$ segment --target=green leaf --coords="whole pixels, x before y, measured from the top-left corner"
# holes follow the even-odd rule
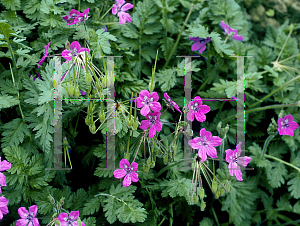
[[[199,222],[199,226],[214,226],[214,221],[209,218],[206,217],[205,216],[201,222]]]
[[[218,91],[221,95],[221,93],[225,92],[228,97],[236,96],[236,88],[237,90],[236,86],[237,86],[236,82],[230,81],[225,81],[222,79],[220,79],[221,84],[219,83],[214,83],[212,84],[216,87],[214,87],[209,90]]]
[[[17,9],[21,7],[20,0],[1,0],[1,2],[7,9],[12,10],[12,11]]]
[[[2,107],[3,108],[8,108],[16,105],[19,104],[18,98],[17,100],[16,98],[12,96],[4,95],[5,96],[0,96],[0,111]]]
[[[288,173],[286,168],[285,165],[279,162],[273,162],[271,163],[272,167],[273,168],[267,171],[267,176],[270,186],[274,188],[277,188],[281,186],[281,184],[284,184],[285,182],[284,177],[287,177],[287,173]]]
[[[99,197],[94,197],[96,198],[89,199],[84,203],[83,214],[86,215],[90,215],[94,214],[94,213],[99,211],[100,206],[100,202]]]
[[[214,47],[217,53],[222,57],[224,56],[223,53],[229,56],[232,55],[234,55],[234,52],[230,49],[230,45],[224,43],[221,39],[219,34],[215,32],[213,32],[209,35],[212,41]]]
[[[279,198],[281,199],[279,201],[278,199],[276,205],[280,210],[284,211],[288,211],[291,212],[293,208],[291,204],[290,203],[289,198],[290,200],[290,194],[286,194],[288,193],[285,194]]]
[[[291,175],[292,179],[287,182],[287,185],[291,185],[288,188],[289,193],[290,191],[291,197],[292,195],[295,199],[299,199],[300,197],[300,189],[299,191],[300,183],[300,172],[293,172]]]

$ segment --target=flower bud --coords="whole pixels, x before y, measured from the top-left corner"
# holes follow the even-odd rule
[[[215,193],[215,198],[218,199],[220,195],[220,191],[218,189]]]
[[[63,205],[64,203],[64,199],[66,198],[62,197],[60,200],[60,205]]]
[[[219,134],[220,134],[220,133],[222,122],[218,122],[220,123],[217,125],[217,130]]]
[[[49,199],[51,204],[55,204],[55,200],[50,194],[48,197]]]
[[[204,188],[200,188],[199,196],[201,200],[202,199],[204,198]]]
[[[74,92],[74,88],[73,87],[69,85],[69,86],[66,87],[66,90],[67,94],[69,97],[73,97]]]
[[[91,122],[90,123],[90,118],[88,117],[86,117],[85,120],[86,125],[89,126]]]
[[[86,73],[85,74],[85,79],[86,83],[90,84],[92,79],[91,76],[90,72]]]
[[[292,32],[294,28],[294,25],[292,24],[290,24],[289,28],[290,32]]]
[[[203,201],[202,200],[200,207],[202,212],[203,210],[204,212],[205,206],[206,208],[206,203]]]
[[[158,157],[161,157],[162,153],[160,148],[158,148],[157,153]]]
[[[65,44],[65,47],[68,51],[70,48],[70,42],[67,40]]]
[[[282,118],[284,113],[284,110],[281,110],[279,114],[278,118]]]
[[[227,124],[225,128],[225,133],[226,135],[229,130],[229,125]]]
[[[165,165],[167,165],[168,161],[168,155],[164,155],[163,160]]]
[[[194,203],[194,199],[193,196],[190,196],[189,199],[190,204],[193,204]]]
[[[143,169],[146,175],[147,174],[148,174],[150,167],[147,163],[145,164],[144,162],[143,167]]]
[[[196,205],[198,202],[198,196],[195,194],[193,198],[195,200],[193,200]]]
[[[133,122],[133,129],[136,130],[137,130],[139,124],[140,124],[137,117],[136,117]]]
[[[231,182],[227,180],[226,179],[225,186],[225,187],[228,193],[230,190],[230,186]]]
[[[151,161],[149,166],[151,167],[149,168],[154,168],[155,166],[155,161],[153,160]]]
[[[89,129],[92,134],[95,134],[96,128],[95,124],[91,125],[90,124]]]
[[[63,140],[63,146],[68,146],[68,142],[66,137],[64,137]]]
[[[105,114],[103,111],[102,113],[100,112],[99,111],[98,116],[102,124],[105,120]]]
[[[218,187],[217,181],[213,180],[212,183],[212,191],[214,194],[217,190],[217,186]]]
[[[77,86],[74,90],[74,97],[78,98],[80,95],[80,91],[78,87]]]
[[[169,158],[172,158],[172,151],[170,149],[169,154]]]
[[[102,86],[100,82],[98,81],[96,81],[96,86],[100,94],[102,93]]]
[[[223,196],[225,192],[224,188],[222,186],[220,189],[220,196]]]
[[[133,125],[133,121],[131,117],[131,119],[128,118],[126,121],[127,126],[130,127]]]
[[[60,226],[61,224],[59,220],[57,219],[54,220],[55,225]]]

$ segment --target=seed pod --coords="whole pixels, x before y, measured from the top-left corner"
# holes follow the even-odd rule
[[[218,199],[220,195],[220,191],[218,189],[215,193],[215,198]]]
[[[219,192],[221,197],[222,196],[223,196],[225,192],[224,188],[222,186],[219,191],[221,192]]]
[[[91,125],[90,124],[89,129],[92,134],[95,134],[96,128],[95,124]]]
[[[138,118],[136,117],[133,122],[133,129],[136,130],[137,130],[139,123]]]
[[[204,189],[205,188],[200,188],[199,196],[201,200],[202,199],[204,198],[204,192],[205,194]]]
[[[98,116],[102,124],[105,120],[105,114],[103,111],[102,113],[100,112],[99,111]]]
[[[78,87],[77,86],[74,90],[74,97],[78,98],[80,95],[80,91]]]
[[[158,157],[161,157],[162,153],[160,148],[158,148],[157,153]]]
[[[195,194],[193,198],[194,198],[194,203],[197,204],[198,202],[198,196]]]
[[[50,194],[48,197],[49,199],[51,204],[55,204],[55,200]]]
[[[148,174],[150,167],[147,163],[145,164],[144,162],[143,167],[143,169],[146,175],[147,174]]]
[[[90,84],[92,79],[91,76],[92,75],[88,72],[89,73],[85,73],[85,79],[86,83]]]
[[[204,212],[206,205],[207,204],[203,201],[202,200],[200,207],[202,212],[203,210]]]
[[[70,48],[70,42],[67,40],[65,44],[65,47],[68,51]]]
[[[172,158],[172,151],[170,149],[169,154],[169,158]]]
[[[124,157],[126,159],[129,161],[130,157],[130,153],[125,152]]]
[[[154,168],[155,166],[155,161],[151,160],[153,161],[151,161],[149,166],[151,167],[149,168]]]
[[[212,183],[212,191],[214,194],[217,190],[217,186],[218,187],[217,181],[213,180]]]
[[[193,196],[190,196],[189,199],[190,203],[193,204],[194,204],[194,200]]]
[[[162,160],[164,160],[164,164],[167,165],[168,161],[168,155],[164,155],[164,159]]]
[[[131,117],[131,119],[128,118],[126,121],[126,125],[127,123],[128,127],[131,127],[133,125],[133,121]]]
[[[64,203],[64,199],[66,198],[62,197],[60,200],[60,205],[63,205]]]
[[[192,190],[189,190],[189,197],[192,197]]]
[[[91,122],[90,123],[90,118],[88,117],[86,117],[85,120],[86,125],[89,126]]]
[[[67,94],[69,97],[73,97],[74,92],[74,88],[71,86],[67,86],[66,89]]]

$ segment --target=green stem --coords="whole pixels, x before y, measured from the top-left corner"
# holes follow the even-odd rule
[[[113,7],[112,5],[109,9],[110,10],[107,10],[105,14],[101,17],[99,21],[101,22],[103,18]]]
[[[262,102],[266,99],[274,94],[283,88],[288,85],[292,82],[300,78],[300,75],[298,75],[298,76],[285,83],[285,84],[280,87],[276,89],[272,92],[260,100],[256,103],[249,107],[250,109],[257,105],[261,102]]]
[[[141,78],[141,70],[142,72],[141,67],[141,43],[142,29],[140,29],[139,40],[139,81]]]
[[[17,66],[14,56],[13,51],[10,44],[9,43],[9,39],[6,39],[6,40],[8,44],[9,49],[11,54],[12,59],[15,67],[17,67]]]
[[[294,102],[295,103],[297,103],[298,98],[299,100],[300,94],[300,93],[299,93]],[[289,112],[289,111],[292,106],[291,106],[285,111],[288,112]]]
[[[17,95],[18,93],[18,103],[22,118],[24,121],[24,113],[23,115],[22,109],[20,103],[19,90],[18,91]],[[16,87],[14,78],[11,66],[11,65],[9,62],[12,77],[13,83],[15,87]]]
[[[286,39],[284,44],[282,48],[280,53],[279,54],[277,59],[276,60],[277,63],[280,57],[287,42],[292,32],[293,31],[290,31],[287,38]]]
[[[78,0],[78,10],[80,13],[80,0]]]
[[[183,25],[181,30],[178,36],[175,44],[170,54],[168,59],[163,68],[163,69],[166,68],[166,67],[168,64],[171,58],[172,57],[175,50],[178,44],[182,33],[184,29],[189,18],[194,7],[194,4],[192,4],[192,6]]]
[[[205,86],[206,84],[214,74],[217,68],[216,65],[214,69],[212,72],[202,85],[200,87],[195,94],[195,96],[196,96],[198,92],[202,90]]]
[[[130,134],[131,136],[130,132],[130,130],[128,134],[128,139],[127,150],[127,154],[129,154],[129,150],[130,138]],[[129,160],[129,159],[128,158],[128,160]]]
[[[263,150],[262,153],[262,157],[264,157],[264,155],[266,152],[268,146],[270,142],[275,136],[276,135],[270,135],[266,140],[264,144]]]
[[[300,173],[300,169],[292,164],[289,163],[273,156],[265,154],[264,156],[267,158],[270,158],[280,162],[289,166],[299,171]]]
[[[229,37],[229,35],[227,35],[226,40],[225,38],[224,45],[226,43]]]
[[[215,211],[213,207],[212,206],[212,211],[215,219],[218,226],[220,225]]]
[[[290,106],[297,106],[298,104],[299,103],[294,103],[292,104],[275,105],[272,105],[268,106],[252,109],[245,111],[245,113],[242,113],[238,114],[239,115],[247,114],[258,111],[270,109],[276,108],[280,108]],[[220,121],[223,123],[229,121],[238,116],[237,115],[237,114],[236,113],[235,115],[233,115],[223,120]],[[218,125],[216,125],[212,127],[208,130],[210,131],[214,130],[217,126]]]

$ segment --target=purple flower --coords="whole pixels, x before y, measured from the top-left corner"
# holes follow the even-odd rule
[[[38,69],[40,64],[41,66],[42,62],[43,64],[45,60],[48,55],[48,52],[49,46],[51,42],[49,42],[48,45],[44,46],[45,50],[45,52],[42,57],[40,61],[39,60],[37,67],[38,65]]]
[[[139,93],[139,97],[137,97],[137,108],[142,108],[140,112],[143,116],[147,116],[150,111],[150,109],[155,112],[160,112],[161,108],[161,106],[159,102],[157,102],[159,98],[158,94],[156,92],[152,92],[149,96],[149,92],[147,90],[143,90]]]
[[[27,211],[25,207],[20,207],[18,210],[19,216],[20,214],[21,219],[17,220],[16,225],[17,226],[26,226],[24,225],[31,226],[39,226],[39,222],[37,218],[35,218],[35,217],[37,213],[38,209],[39,208],[35,205],[29,207],[29,212]]]
[[[105,30],[105,32],[107,32],[107,28],[105,24],[104,28],[101,28]]]
[[[242,153],[241,146],[241,140],[237,146],[235,151],[230,150],[232,149],[228,149],[224,152],[226,152],[226,160],[229,164],[228,166],[230,175],[233,176],[234,173],[238,181],[243,181],[242,177],[242,173],[238,164],[243,166],[246,167],[251,160],[251,158],[246,156],[242,157],[240,157],[241,151]]]
[[[212,146],[218,146],[221,144],[222,140],[221,138],[216,136],[212,136],[211,132],[205,130],[205,128],[203,128],[200,130],[200,134],[201,138],[197,137],[193,139],[188,141],[189,145],[194,149],[198,149],[198,154],[201,159],[201,162],[203,162],[207,159],[207,155],[211,157],[212,158],[217,158],[217,152],[215,148]]]
[[[82,91],[80,91],[81,95],[86,95],[86,92]]]
[[[131,166],[127,159],[122,159],[119,164],[119,165],[121,169],[118,169],[113,172],[115,178],[120,179],[124,177],[125,176],[124,180],[123,181],[123,185],[124,187],[128,187],[132,182],[136,182],[139,180],[138,175],[135,171],[137,171],[138,167],[138,164],[134,162],[131,163]]]
[[[0,220],[3,219],[3,214],[5,214],[9,213],[7,205],[9,201],[8,199],[7,199],[3,196],[1,196],[0,199]]]
[[[162,125],[160,121],[160,117],[161,113],[159,112],[155,112],[153,113],[151,112],[146,116],[147,120],[143,120],[141,123],[141,125],[142,126],[138,127],[144,130],[145,130],[149,127],[150,127],[149,134],[149,138],[151,138],[155,135],[156,131],[159,132],[161,131],[162,127]]]
[[[173,101],[171,99],[166,92],[165,94],[164,92],[164,96],[167,101],[164,100],[168,107],[170,107],[174,112],[174,108],[182,114],[182,112],[180,110],[178,105]]]
[[[84,13],[80,13],[80,15],[74,19],[74,22],[69,25],[73,24],[80,23],[88,19],[89,8],[87,8],[87,9],[82,12]]]
[[[71,61],[72,59],[72,57],[76,57],[80,55],[84,55],[85,54],[84,51],[85,53],[85,48],[81,48],[80,44],[76,41],[75,41],[73,42],[72,42],[70,46],[70,50],[65,49],[62,53],[62,57],[64,57],[67,61],[65,62]],[[86,48],[86,49],[88,53],[89,55],[90,53],[90,52],[88,48]],[[84,54],[81,54],[82,53]]]
[[[1,163],[1,156],[0,159],[0,171],[2,171],[9,170],[11,167],[11,163],[7,162],[9,161],[3,160]],[[1,187],[2,186],[7,186],[6,183],[5,179],[5,175],[1,172],[0,173],[0,193],[2,192]]]
[[[129,13],[126,13],[124,12],[130,9],[134,7],[133,6],[131,3],[126,3],[124,6],[125,0],[116,0],[118,5],[114,4],[113,3],[112,14],[116,15],[118,12],[119,22],[121,25],[125,23],[126,22],[131,22],[132,19],[131,18]]]
[[[199,49],[199,52],[201,55],[206,48],[206,43],[207,43],[212,40],[211,39],[210,37],[205,38],[207,39],[196,37],[190,37],[188,38],[192,41],[193,41],[197,42],[193,44],[191,48],[192,51],[198,51]]]
[[[239,41],[243,41],[244,40],[243,36],[237,34],[237,29],[230,28],[229,25],[228,25],[223,21],[221,21],[220,25],[224,30],[227,35],[230,35],[231,32],[235,32],[234,33],[232,37],[234,39]]]
[[[210,111],[210,107],[206,105],[202,105],[202,101],[200,97],[198,96],[196,96],[193,101],[189,102],[188,106],[189,110],[189,111],[187,114],[187,119],[191,121],[194,121],[194,116],[195,116],[197,121],[202,122],[206,120],[206,116],[204,114],[208,113]]]
[[[58,221],[59,220],[61,224],[59,225],[64,226],[78,226],[76,219],[79,217],[79,211],[71,211],[69,215],[66,213],[60,213],[58,217]]]
[[[290,115],[287,115],[283,118],[279,118],[278,121],[278,131],[280,135],[289,135],[293,137],[294,133],[293,130],[295,130],[300,126],[296,123],[298,122],[293,121],[293,117],[290,113]]]

